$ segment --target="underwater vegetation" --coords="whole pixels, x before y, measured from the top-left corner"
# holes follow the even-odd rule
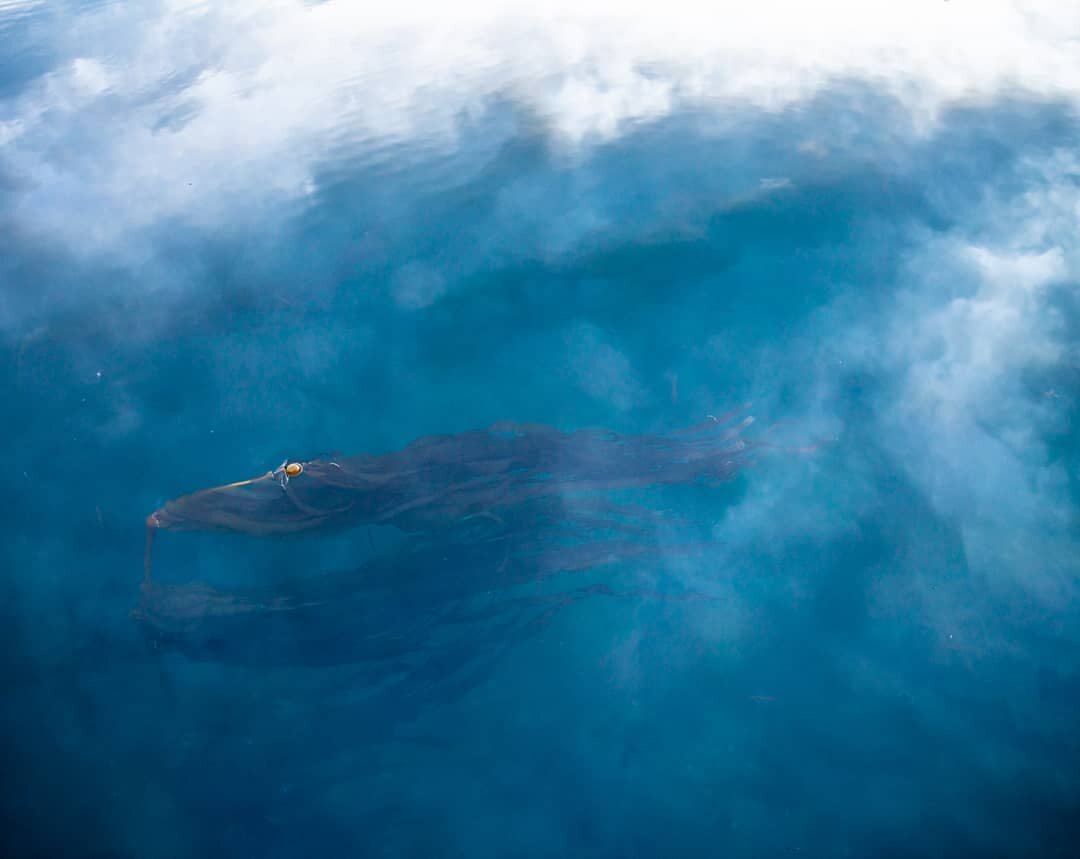
[[[605,566],[708,553],[709,545],[682,514],[612,497],[624,490],[733,479],[763,443],[742,437],[753,419],[740,410],[664,435],[625,435],[594,429],[566,432],[543,426],[502,423],[482,430],[420,438],[400,450],[383,454],[285,462],[265,475],[195,492],[168,502],[148,516],[145,574],[135,618],[152,647],[177,650],[194,659],[242,663],[312,665],[369,664],[381,679],[413,675],[457,650],[491,657],[499,642],[513,642],[540,628],[559,610],[589,596],[706,600],[708,595],[691,592],[666,594],[636,587],[621,590],[602,580],[583,584],[568,574],[592,571]],[[275,537],[307,531],[329,531],[364,525],[391,525],[408,535],[404,542],[349,571],[312,574],[287,585],[269,584],[240,591],[224,591],[202,583],[162,584],[152,578],[152,543],[158,530],[199,530]]]

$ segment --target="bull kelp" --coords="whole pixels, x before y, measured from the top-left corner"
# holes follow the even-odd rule
[[[759,445],[741,437],[754,419],[740,410],[673,433],[628,435],[593,428],[569,432],[539,425],[500,423],[486,429],[420,438],[396,452],[327,459],[286,461],[263,475],[203,490],[171,500],[147,517],[146,573],[149,578],[153,535],[158,530],[199,530],[262,535],[286,534],[367,524],[390,525],[409,533],[431,533],[480,517],[502,524],[515,508],[542,498],[585,498],[584,509],[604,505],[596,497],[616,490],[732,479]]]

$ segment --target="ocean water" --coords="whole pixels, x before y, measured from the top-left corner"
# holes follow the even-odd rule
[[[0,3],[0,359],[7,495],[0,594],[3,844],[9,856],[1077,856],[1080,833],[1080,291],[1080,166],[1074,12],[1017,17],[1013,5],[916,4],[914,29],[879,30],[848,8],[788,22],[772,8],[685,26],[529,18],[523,10],[458,19],[364,17],[337,3],[238,6]],[[396,451],[416,439],[512,422],[640,436],[670,433],[732,410],[755,418],[742,434],[756,452],[728,481],[694,480],[611,495],[641,511],[633,552],[608,544],[576,495],[516,520],[523,543],[575,527],[574,543],[549,542],[510,564],[492,547],[499,516],[475,532],[409,536],[388,525],[290,538],[163,532],[155,543],[155,582],[257,602],[320,600],[318,610],[210,616],[198,595],[166,635],[139,622],[145,516],[170,497],[266,472],[285,460]],[[748,19],[777,37],[743,44]],[[798,36],[844,35],[815,48]]]

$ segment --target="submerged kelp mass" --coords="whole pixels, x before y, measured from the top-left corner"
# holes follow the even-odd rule
[[[693,530],[675,515],[607,498],[612,491],[733,478],[759,444],[741,437],[754,418],[739,410],[671,434],[630,436],[597,430],[563,432],[547,427],[502,423],[484,430],[418,439],[399,452],[286,463],[260,477],[207,489],[170,501],[149,516],[145,573],[140,605],[133,613],[153,647],[171,646],[198,658],[308,664],[391,661],[399,672],[405,658],[423,653],[427,639],[481,617],[515,619],[521,628],[531,628],[557,608],[589,594],[613,592],[606,584],[522,595],[519,590],[563,573],[580,572],[607,564],[707,551],[707,543],[672,540],[672,535]],[[284,589],[266,584],[253,593],[221,592],[202,584],[161,585],[151,578],[151,541],[157,529],[204,530],[266,536],[361,525],[392,525],[415,536],[404,546],[347,575],[317,576]],[[656,537],[661,524],[669,537],[663,544]],[[502,641],[514,639],[503,629]]]
[[[287,463],[259,477],[208,489],[170,501],[147,518],[149,529],[210,530],[269,535],[359,524],[387,524],[412,532],[442,528],[470,515],[500,515],[513,506],[539,497],[708,480],[727,480],[736,473],[752,448],[739,434],[754,420],[749,415],[730,426],[734,414],[664,436],[625,436],[601,430],[584,430],[568,433],[542,426],[499,424],[485,430],[418,439],[401,451],[381,455]]]

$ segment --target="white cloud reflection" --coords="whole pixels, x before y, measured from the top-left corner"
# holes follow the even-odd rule
[[[1073,3],[956,2],[872,3],[829,0],[812,4],[764,0],[754,3],[561,3],[540,12],[524,2],[455,4],[452,13],[430,3],[398,3],[371,13],[346,3],[163,3],[147,8],[104,3],[84,12],[56,14],[60,64],[0,107],[7,170],[27,181],[15,206],[20,223],[90,252],[130,242],[130,231],[170,216],[208,227],[236,218],[264,200],[306,196],[313,188],[313,164],[329,155],[377,158],[400,146],[417,146],[428,152],[454,147],[461,123],[497,97],[511,97],[545,122],[554,138],[572,151],[680,109],[738,103],[773,112],[800,102],[839,78],[859,79],[902,98],[918,122],[929,128],[942,105],[1014,92],[1080,99],[1080,12]],[[8,5],[0,19],[19,13]]]

